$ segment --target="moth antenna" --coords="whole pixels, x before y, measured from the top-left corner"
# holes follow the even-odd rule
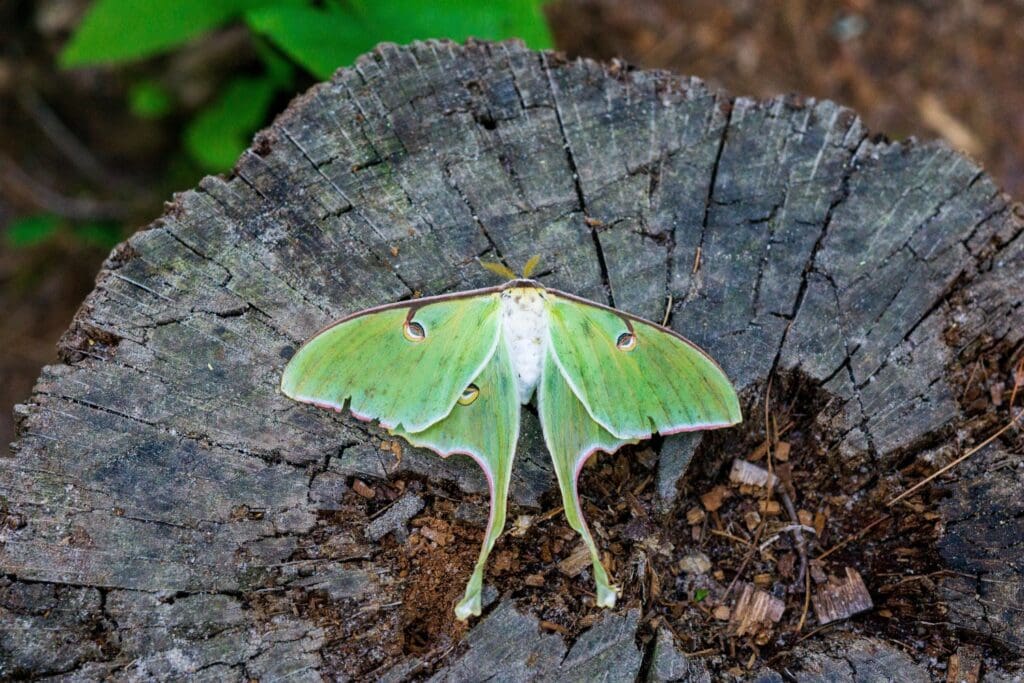
[[[485,261],[478,259],[478,263],[485,269],[495,274],[508,280],[514,280],[518,278],[512,270],[502,263],[496,262]]]
[[[523,269],[523,279],[529,279],[536,269],[540,262],[541,256],[540,254],[535,254],[528,259]]]

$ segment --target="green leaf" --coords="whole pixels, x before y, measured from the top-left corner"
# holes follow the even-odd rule
[[[355,57],[371,48],[379,40],[357,22],[353,16],[336,10],[324,11],[308,7],[293,7],[271,6],[248,12],[245,17],[248,24],[253,31],[264,35],[295,61],[319,78],[327,78],[340,66],[350,63]]]
[[[190,123],[185,132],[185,144],[191,156],[207,171],[218,172],[230,169],[241,153],[248,145],[254,132],[265,122],[269,106],[276,91],[276,85],[271,79],[264,77],[241,77],[230,82],[217,100],[204,110]]]
[[[170,93],[158,83],[154,81],[148,80],[136,84],[132,87],[128,95],[130,111],[140,118],[153,119],[163,117],[171,111],[174,102]]]
[[[705,588],[697,588],[694,593],[693,601],[698,603],[706,599],[709,594],[709,590]]]
[[[126,61],[153,55],[183,43],[249,10],[267,3],[272,0],[96,0],[60,56],[62,67],[74,67]],[[276,0],[276,4],[281,4],[283,0]]]
[[[5,237],[5,241],[13,248],[27,248],[43,243],[52,237],[57,231],[61,222],[57,216],[46,214],[38,214],[17,219],[8,225]]]
[[[445,38],[462,41],[469,37],[495,40],[518,36],[533,48],[549,48],[553,43],[541,9],[544,0],[496,0],[492,2],[457,0],[396,0],[382,1],[354,0],[347,9],[331,8],[325,10],[295,6],[267,6],[246,13],[246,20],[252,29],[270,39],[283,51],[317,77],[327,78],[339,67],[352,63],[355,58],[381,42],[407,43],[416,39]]]
[[[497,40],[518,37],[533,49],[546,49],[552,47],[552,39],[542,9],[545,0],[450,0],[392,0],[385,2],[374,0],[353,0],[354,5],[364,13],[370,23],[382,31],[381,40],[405,43],[416,39],[441,38],[463,41],[470,37],[489,40]]]

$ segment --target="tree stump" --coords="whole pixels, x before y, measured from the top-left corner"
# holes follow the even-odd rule
[[[1012,430],[867,531],[858,500],[899,493],[1006,422],[976,390],[1016,361],[1024,335],[1024,219],[977,165],[941,145],[872,139],[855,114],[833,103],[783,97],[761,102],[714,93],[698,80],[528,51],[519,44],[426,42],[404,47],[384,45],[297,99],[253,144],[228,178],[211,177],[170,201],[163,216],[113,251],[60,346],[63,362],[45,369],[28,404],[17,407],[19,438],[0,471],[0,677],[309,680],[328,678],[475,680],[580,679],[707,680],[733,677],[761,680],[926,680],[945,677],[946,658],[960,646],[982,648],[990,680],[1009,680],[1024,654],[1024,486]],[[565,577],[556,566],[572,552],[558,520],[536,521],[558,503],[535,415],[525,411],[509,519],[532,514],[535,526],[502,537],[487,571],[489,606],[467,629],[456,623],[450,609],[471,569],[486,507],[484,479],[469,459],[444,460],[393,441],[377,427],[286,400],[276,389],[282,368],[299,343],[331,319],[374,304],[494,284],[475,259],[484,256],[517,268],[540,252],[543,283],[658,320],[663,319],[718,358],[744,398],[746,423],[736,430],[664,438],[597,463],[626,471],[616,492],[583,474],[600,540],[626,593],[614,611],[589,607],[587,576]],[[928,584],[940,620],[906,624],[906,617],[858,616],[758,658],[743,640],[734,658],[718,644],[696,656],[692,649],[725,628],[703,614],[677,561],[696,548],[685,515],[731,463],[765,439],[765,411],[787,413],[794,425],[792,471],[826,471],[836,533],[811,553],[849,541],[836,555],[860,571],[877,604],[910,584]],[[900,535],[924,513],[931,535],[928,546],[903,547]],[[778,592],[802,603],[803,585],[780,582]],[[556,548],[547,561],[526,562],[538,546]],[[729,565],[712,598],[743,568]],[[884,559],[904,583],[879,572]]]

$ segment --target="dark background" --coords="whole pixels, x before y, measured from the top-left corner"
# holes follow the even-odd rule
[[[214,98],[228,79],[255,68],[260,47],[242,26],[224,26],[166,54],[112,67],[60,69],[57,57],[90,5],[87,0],[0,1],[0,349],[0,445],[13,439],[12,405],[27,398],[41,365],[57,360],[55,344],[90,288],[99,266],[113,244],[157,217],[172,192],[193,186],[204,171],[181,152],[182,129],[194,113]],[[1014,198],[1024,194],[1024,1],[892,2],[869,0],[780,1],[734,0],[555,0],[545,8],[555,47],[569,54],[607,60],[618,57],[638,67],[666,69],[697,76],[733,94],[761,97],[790,92],[836,100],[857,110],[872,129],[894,138],[941,138],[980,161]],[[176,107],[158,117],[142,116],[130,103],[132,85],[156,77],[174,96]],[[291,93],[279,93],[270,105],[270,116],[286,107]],[[301,91],[316,79],[300,74],[291,92]]]

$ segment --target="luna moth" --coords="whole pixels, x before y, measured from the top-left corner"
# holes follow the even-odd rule
[[[464,595],[454,610],[462,621],[480,613],[485,563],[504,527],[513,459],[519,432],[521,406],[535,398],[546,447],[551,455],[568,524],[582,537],[591,557],[598,606],[613,607],[619,591],[609,578],[582,513],[577,482],[582,467],[595,452],[610,452],[653,436],[730,426],[742,421],[737,395],[723,371],[709,355],[671,329],[615,309],[549,288],[529,278],[537,259],[531,259],[520,279],[505,267],[491,268],[511,279],[501,286],[404,301],[363,310],[336,321],[305,342],[285,366],[280,390],[291,399],[340,412],[347,407],[358,420],[377,420],[388,432],[445,457],[458,453],[468,455],[482,467],[488,482],[490,510],[482,547]]]

